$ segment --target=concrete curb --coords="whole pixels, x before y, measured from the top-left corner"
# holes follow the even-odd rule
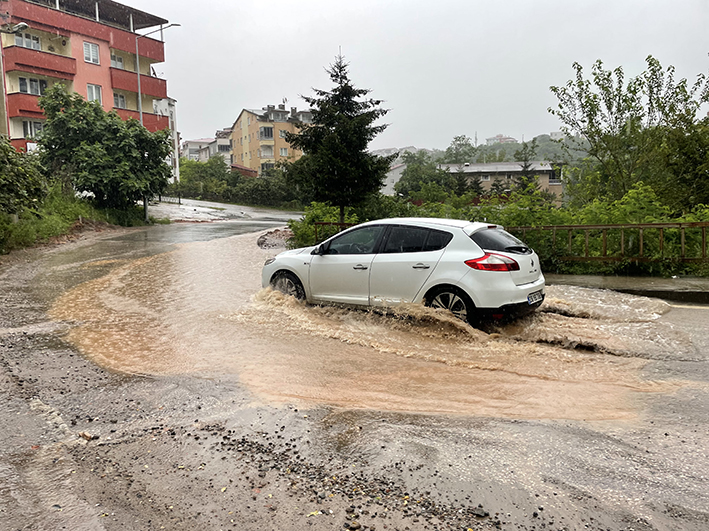
[[[598,289],[606,289],[634,295],[659,298],[664,300],[700,304],[709,304],[709,278],[674,278],[602,276],[582,275],[563,275],[549,274],[545,275],[548,285],[570,285]]]

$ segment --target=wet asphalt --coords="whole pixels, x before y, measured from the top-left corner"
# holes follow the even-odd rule
[[[447,415],[417,415],[294,404],[276,407],[259,402],[233,380],[130,376],[109,372],[88,362],[63,338],[67,327],[48,320],[46,313],[51,301],[63,291],[108,271],[111,260],[137,258],[169,249],[174,244],[281,226],[289,214],[267,213],[257,219],[234,216],[228,223],[179,223],[136,230],[105,231],[61,246],[18,252],[0,261],[0,529],[142,529],[380,529],[502,529],[709,530],[709,368],[709,307],[678,304],[663,319],[691,338],[696,353],[679,359],[671,352],[645,365],[647,380],[692,382],[670,394],[647,393],[636,397],[641,415],[630,421],[519,420]],[[106,268],[81,268],[83,261],[105,258]]]

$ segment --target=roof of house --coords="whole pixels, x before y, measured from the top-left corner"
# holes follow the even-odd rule
[[[493,163],[471,163],[457,164],[453,163],[439,164],[439,168],[446,169],[452,173],[496,173],[517,172],[522,171],[522,162],[495,162]],[[552,163],[547,161],[530,161],[530,170],[535,171],[551,171],[553,168]]]
[[[77,14],[81,16],[95,17],[96,9],[96,4],[98,4],[98,8],[102,21],[116,23],[124,26],[129,27],[131,14],[133,21],[133,28],[136,30],[167,24],[168,20],[111,0],[62,0],[62,9],[68,13]]]

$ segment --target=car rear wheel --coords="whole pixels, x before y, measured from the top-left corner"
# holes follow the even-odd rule
[[[302,284],[295,274],[285,271],[281,271],[274,275],[270,283],[272,288],[285,294],[294,297],[298,300],[305,300],[305,292]]]
[[[449,310],[455,317],[472,324],[475,320],[474,315],[474,304],[468,295],[461,290],[453,287],[444,286],[433,289],[425,299],[425,305],[433,308]]]

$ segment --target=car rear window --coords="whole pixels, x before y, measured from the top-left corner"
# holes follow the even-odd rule
[[[406,253],[432,251],[440,250],[446,246],[452,238],[451,234],[446,232],[419,227],[403,226],[393,226],[381,253]]]
[[[520,240],[509,233],[501,229],[484,229],[474,233],[469,237],[482,249],[488,251],[501,251],[522,254],[527,254],[531,253],[531,249]]]

